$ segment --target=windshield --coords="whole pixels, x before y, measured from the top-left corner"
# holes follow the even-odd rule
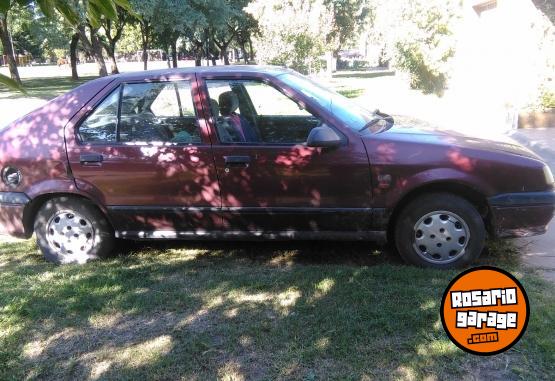
[[[332,113],[346,125],[352,129],[358,131],[374,118],[371,112],[340,94],[325,88],[308,78],[299,74],[290,73],[286,73],[279,76],[279,79],[296,90],[311,98],[321,106],[327,109]]]

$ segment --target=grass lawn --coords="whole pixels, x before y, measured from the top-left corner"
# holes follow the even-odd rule
[[[66,92],[90,80],[97,78],[97,77],[92,76],[90,77],[80,77],[79,80],[74,81],[69,77],[56,77],[34,78],[28,78],[22,79],[23,86],[27,92],[27,94],[18,93],[10,90],[4,86],[0,86],[0,99],[5,98],[10,98],[12,99],[30,97],[49,100]]]
[[[0,379],[218,379],[357,379],[555,379],[555,289],[532,272],[520,268],[516,251],[506,244],[492,244],[479,263],[494,264],[513,272],[523,283],[530,298],[532,311],[528,331],[519,343],[507,353],[491,357],[482,357],[466,354],[450,343],[442,329],[438,311],[443,290],[458,271],[425,270],[402,265],[396,257],[361,243],[211,243],[123,244],[115,258],[82,266],[54,266],[43,261],[32,241],[0,244]]]

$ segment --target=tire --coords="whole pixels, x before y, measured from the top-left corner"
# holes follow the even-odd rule
[[[46,260],[58,264],[78,263],[83,264],[91,260],[107,257],[113,249],[115,240],[113,230],[106,218],[96,206],[86,199],[71,197],[59,197],[48,200],[38,211],[34,223],[34,228],[38,245]]]
[[[417,266],[444,269],[467,266],[479,257],[485,245],[486,233],[484,222],[477,210],[471,203],[464,199],[448,193],[433,193],[413,199],[401,212],[396,222],[394,233],[395,246],[401,256],[406,262]]]

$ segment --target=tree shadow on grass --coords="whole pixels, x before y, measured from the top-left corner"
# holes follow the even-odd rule
[[[400,257],[389,247],[367,242],[359,242],[295,241],[275,241],[265,242],[229,241],[195,242],[173,241],[131,241],[119,240],[115,252],[115,256],[131,256],[135,253],[142,252],[160,253],[166,250],[196,250],[201,253],[196,257],[207,259],[249,261],[255,264],[289,264],[320,265],[329,264],[355,266],[371,266],[379,264],[402,264]]]
[[[232,378],[255,379],[375,378],[388,379],[428,375],[443,378],[461,375],[472,360],[450,344],[440,328],[438,310],[443,290],[457,271],[435,271],[400,265],[399,259],[367,243],[293,242],[194,242],[172,242],[120,243],[118,257],[84,266],[56,266],[43,262],[32,243],[26,246],[0,245],[2,257],[0,279],[0,323],[5,334],[0,341],[0,377],[54,379],[98,378],[103,379],[196,379]]]

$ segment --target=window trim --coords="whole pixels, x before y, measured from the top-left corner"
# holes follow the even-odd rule
[[[76,123],[74,128],[75,140],[78,146],[99,146],[122,147],[149,147],[153,146],[160,147],[192,147],[207,146],[211,145],[202,141],[202,132],[200,126],[200,119],[194,100],[194,88],[193,83],[196,79],[193,77],[189,79],[150,80],[135,80],[118,82],[116,87],[107,92],[108,93],[92,105],[90,110],[84,114],[82,118]],[[188,82],[190,88],[190,92],[196,119],[196,126],[198,130],[201,141],[197,144],[193,143],[186,143],[166,141],[134,142],[120,142],[120,135],[121,112],[124,86],[135,84],[152,84],[161,83],[177,85],[182,82]],[[116,132],[116,141],[99,141],[91,142],[83,141],[79,135],[79,131],[82,125],[98,108],[106,99],[117,91],[118,93],[118,102]],[[180,114],[182,114],[182,110],[180,106]]]
[[[285,93],[283,89],[275,84],[267,77],[242,76],[238,78],[227,75],[222,76],[214,75],[208,75],[205,77],[201,77],[203,82],[201,86],[207,97],[207,102],[211,98],[208,86],[208,82],[225,81],[252,81],[265,84],[271,87],[293,102],[298,105],[300,103]],[[222,142],[219,135],[215,120],[212,114],[212,110],[208,107],[209,122],[218,140],[218,145],[226,146],[255,147],[283,147],[306,146],[306,141],[301,143],[281,143],[259,142]],[[305,110],[307,110],[313,117],[317,117],[321,122],[336,131],[343,140],[347,140],[343,133],[327,120],[329,119],[322,116],[320,112],[314,112],[314,108],[310,103],[303,101]],[[257,117],[258,115],[253,103],[253,108]],[[247,93],[250,99],[250,94]]]

